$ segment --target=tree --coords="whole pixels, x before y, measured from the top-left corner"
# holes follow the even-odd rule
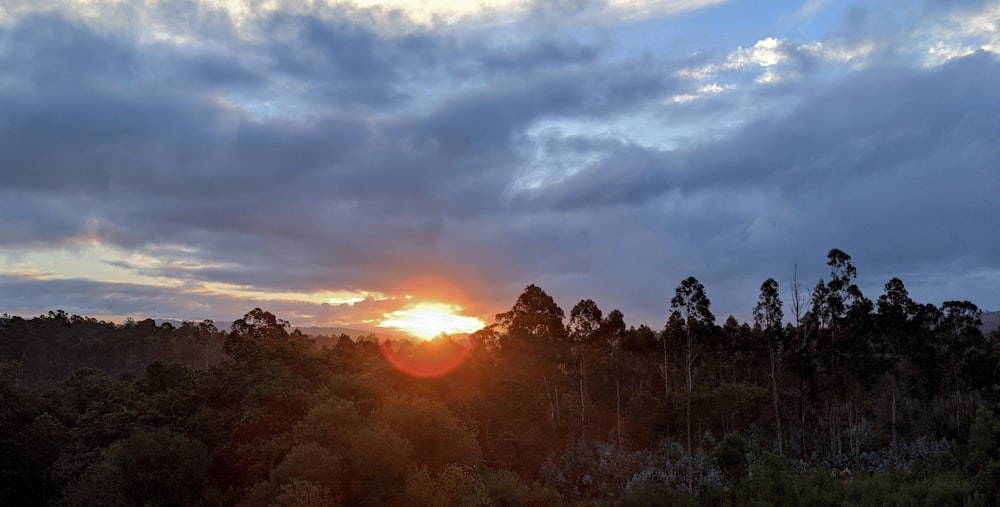
[[[778,454],[783,454],[783,443],[777,383],[777,362],[781,355],[783,314],[782,309],[782,302],[779,296],[777,283],[773,278],[769,278],[761,285],[759,300],[753,311],[754,320],[757,327],[767,340],[768,351],[770,360],[770,375],[776,425]]]
[[[944,334],[960,345],[982,340],[981,322],[981,311],[975,304],[968,301],[945,301],[942,305],[941,309],[943,316],[939,328]]]
[[[750,449],[749,443],[743,436],[737,433],[728,433],[721,442],[716,445],[712,452],[712,463],[721,473],[729,487],[733,506],[738,504],[737,497],[738,491],[747,474],[748,463],[746,456]]]
[[[620,310],[614,309],[609,314],[601,323],[601,335],[606,339],[611,351],[615,369],[616,424],[616,429],[618,445],[622,446],[622,438],[621,429],[622,423],[621,412],[620,366],[622,351],[622,342],[626,334],[626,327],[623,314]]]
[[[911,299],[903,282],[898,278],[893,278],[884,285],[884,293],[878,298],[876,323],[877,335],[876,353],[881,356],[881,361],[889,372],[891,408],[890,422],[891,430],[891,450],[895,454],[898,448],[897,427],[897,403],[900,379],[900,362],[904,346],[913,343],[912,335],[913,319],[918,305]]]
[[[981,312],[976,305],[968,301],[945,301],[941,307],[942,317],[938,326],[937,333],[943,342],[939,344],[939,350],[945,364],[950,388],[957,391],[959,387],[958,380],[961,358],[967,350],[974,349],[983,343]]]
[[[682,350],[686,335],[685,330],[684,318],[680,312],[672,311],[660,336],[661,340],[663,360],[663,364],[661,370],[664,382],[664,399],[668,398],[670,394],[670,375],[668,351],[668,346],[674,346],[679,345]]]
[[[741,324],[734,316],[730,315],[721,326],[719,334],[721,340],[716,344],[714,360],[719,368],[718,383],[727,382],[735,383],[741,380],[748,379],[754,376],[750,369],[756,367],[757,363],[756,358],[758,351],[763,351],[763,347],[759,347],[753,340],[759,337],[753,334],[753,329],[745,323]],[[731,371],[727,380],[722,370],[725,365],[729,366]]]
[[[506,332],[508,339],[519,345],[528,345],[534,340],[554,341],[558,342],[566,340],[566,330],[563,324],[564,312],[546,292],[537,286],[531,283],[519,297],[510,311],[496,315],[496,324]]]
[[[688,453],[693,455],[693,444],[691,424],[691,403],[693,387],[692,370],[698,353],[695,349],[699,338],[710,328],[714,325],[714,316],[710,310],[710,301],[705,292],[705,287],[693,276],[682,281],[675,291],[675,295],[671,300],[672,318],[678,317],[684,331],[685,374],[687,391],[686,404],[686,421],[687,447]],[[689,459],[688,468],[688,485],[689,493],[693,493],[694,489],[692,463]]]
[[[576,343],[592,343],[598,336],[598,332],[601,328],[603,315],[601,311],[594,301],[590,299],[586,299],[579,302],[571,309],[569,322],[567,328],[570,338]]]
[[[863,357],[863,344],[859,341],[860,331],[867,329],[867,322],[873,306],[863,295],[855,282],[857,271],[851,262],[851,256],[838,249],[831,249],[827,256],[827,264],[830,268],[830,279],[825,284],[822,278],[814,290],[812,298],[813,312],[819,325],[817,332],[817,353],[820,366],[825,367],[826,388],[829,395],[826,400],[826,407],[831,455],[840,456],[842,451],[841,412],[840,396],[844,396],[853,405],[852,390],[857,382],[844,382],[843,378],[855,381],[859,372],[865,379],[870,378],[869,370],[854,368]],[[851,404],[848,408],[848,416],[852,415]]]
[[[910,298],[903,281],[898,278],[893,278],[884,285],[884,292],[877,300],[878,319],[880,331],[885,334],[891,333],[895,330],[902,330],[912,318],[915,311],[915,302]]]
[[[275,315],[259,308],[255,308],[233,323],[231,327],[232,332],[242,336],[246,338],[258,340],[275,340],[289,335],[286,329],[290,326],[289,322],[282,319],[278,319]]]
[[[828,325],[841,325],[841,321],[847,316],[849,309],[865,305],[866,300],[858,287],[854,282],[857,276],[857,271],[851,261],[851,256],[839,249],[831,249],[827,256],[827,264],[830,268],[830,279],[824,288],[822,280],[817,286],[817,290],[813,297],[819,296],[821,300],[818,306],[824,312],[823,317]]]
[[[602,312],[592,299],[582,300],[573,307],[570,313],[570,319],[567,327],[570,337],[574,344],[573,350],[577,359],[577,377],[579,389],[581,430],[582,439],[586,441],[586,406],[588,401],[587,376],[587,358],[589,350],[595,348],[599,340],[598,335],[602,325]]]
[[[915,304],[910,330],[912,334],[908,346],[904,350],[903,354],[916,368],[919,380],[918,386],[925,401],[942,390],[943,367],[939,360],[940,352],[939,326],[943,317],[942,311],[935,304]]]
[[[974,477],[975,484],[983,499],[989,499],[995,502],[1000,496],[1000,461],[997,457],[1000,453],[1000,420],[994,412],[982,407],[976,413],[969,430],[968,453],[967,462],[965,466],[967,474]]]
[[[495,341],[497,349],[498,366],[505,370],[505,380],[510,383],[527,382],[535,384],[524,394],[532,400],[540,393],[544,394],[548,406],[553,436],[557,435],[561,423],[560,390],[555,380],[559,375],[552,375],[552,367],[562,362],[564,351],[562,346],[567,340],[567,332],[563,322],[565,314],[552,298],[539,287],[533,284],[526,287],[510,311],[496,315],[494,326],[502,331]],[[528,411],[535,403],[524,403],[517,408],[521,411]],[[522,450],[537,450],[525,445]],[[536,424],[532,415],[531,424]]]
[[[204,445],[198,441],[164,428],[153,430],[138,429],[128,438],[115,442],[103,451],[102,460],[94,464],[82,478],[70,487],[66,499],[68,504],[91,504],[152,505],[176,506],[196,504],[209,484],[205,472],[209,465],[209,458]]]
[[[418,464],[425,467],[432,473],[439,473],[450,465],[473,467],[480,465],[482,454],[474,432],[448,408],[434,401],[426,399],[394,396],[386,400],[372,414],[373,419],[385,425],[398,435],[404,438],[411,444],[414,458]]]
[[[265,347],[272,345],[288,337],[288,333],[286,329],[290,326],[289,322],[278,318],[273,314],[259,308],[255,308],[233,323],[230,332],[225,339],[223,346],[224,352],[239,360],[249,361],[260,357]]]

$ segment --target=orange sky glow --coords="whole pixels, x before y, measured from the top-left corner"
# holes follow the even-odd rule
[[[425,340],[433,338],[443,333],[449,334],[472,333],[486,326],[485,322],[478,318],[459,314],[462,310],[461,306],[446,303],[434,302],[417,302],[406,306],[401,309],[385,314],[385,318],[379,323],[380,327],[392,328]]]
[[[450,335],[472,333],[486,326],[486,322],[479,317],[465,314],[466,292],[456,284],[444,278],[435,276],[420,276],[407,279],[393,289],[391,293],[400,294],[408,301],[403,307],[383,314],[381,319],[375,321],[379,327],[396,330],[422,340],[429,340],[444,333]]]

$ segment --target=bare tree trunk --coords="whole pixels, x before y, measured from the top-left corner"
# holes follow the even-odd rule
[[[961,391],[957,391],[956,416],[956,427],[961,429],[961,410],[962,396]]]
[[[797,279],[797,264],[794,264],[793,270],[792,291],[791,310],[792,308],[796,330],[798,333],[801,322],[802,312],[802,300]]]
[[[842,445],[840,434],[840,426],[839,401],[835,400],[832,409],[832,418],[831,422],[832,436],[832,440],[834,455],[838,457],[841,455]]]
[[[554,437],[557,436],[557,431],[558,425],[556,420],[557,418],[557,412],[556,405],[558,398],[558,389],[555,393],[555,401],[550,393],[547,381],[547,377],[543,374],[543,382],[547,399],[548,399],[550,407],[550,420],[552,423],[553,433]]]
[[[664,398],[667,398],[669,395],[669,378],[668,361],[666,340],[667,338],[665,331],[662,338],[663,348],[663,368],[664,386],[665,390]]]
[[[778,454],[783,456],[783,439],[779,406],[779,402],[777,386],[776,369],[776,360],[773,345],[769,343],[771,366],[772,393],[776,425]]]
[[[560,396],[558,391],[558,387],[554,386],[555,411],[556,417],[556,423],[557,427],[562,425],[561,424],[560,397]]]
[[[693,387],[692,376],[692,368],[694,360],[693,350],[693,337],[690,329],[690,325],[687,326],[687,345],[685,353],[686,381],[687,388],[686,407],[686,421],[687,439],[688,461],[688,485],[689,493],[693,494],[693,444],[691,428],[691,403]]]
[[[686,402],[686,421],[687,441],[688,463],[688,487],[689,493],[693,494],[694,489],[693,486],[693,452],[691,428],[691,391],[688,390]]]
[[[804,399],[804,389],[803,380],[800,373],[799,378],[799,397],[798,401],[799,417],[800,428],[799,429],[800,457],[804,460],[806,455],[805,442],[805,422]]]
[[[585,376],[585,359],[582,351],[581,350],[580,361],[579,383],[580,403],[581,433],[581,437],[584,442],[586,442],[586,417],[585,419],[586,401],[585,384],[584,380]]]
[[[852,455],[856,455],[859,448],[859,444],[855,438],[854,432],[850,430],[854,425],[854,421],[853,400],[848,400],[848,428],[849,450]]]
[[[615,367],[616,371],[616,413],[617,433],[618,447],[622,448],[621,423],[621,414],[620,391],[620,375],[618,362],[616,357]]]
[[[827,433],[826,437],[828,441],[829,451],[829,456],[832,457],[834,453],[833,452],[835,446],[834,442],[832,426],[832,415],[830,407],[830,403],[828,399],[824,401],[825,414],[826,414],[825,428],[824,429]]]
[[[896,382],[894,377],[892,383],[891,424],[891,447],[893,456],[897,456],[897,413],[896,406],[897,402],[896,393]]]
[[[795,323],[795,331],[798,336],[799,340],[798,344],[800,353],[805,349],[806,339],[805,335],[802,331],[801,324],[803,306],[803,302],[797,277],[797,263],[793,264],[792,293],[791,307]],[[805,441],[805,427],[804,392],[804,386],[801,369],[801,365],[797,369],[797,375],[799,379],[799,393],[798,400],[799,420],[800,426],[799,430],[800,456],[804,459],[806,454]]]

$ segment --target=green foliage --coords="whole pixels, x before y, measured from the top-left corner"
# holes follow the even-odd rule
[[[334,507],[339,504],[335,502],[331,493],[327,488],[315,483],[298,479],[294,479],[281,486],[279,494],[275,498],[269,505],[275,507]]]
[[[710,412],[712,418],[720,421],[721,430],[730,431],[744,431],[759,418],[762,407],[766,406],[769,396],[768,390],[764,387],[746,382],[738,383],[723,383],[708,393],[700,393],[697,398],[698,404],[707,405],[716,408]]]
[[[619,504],[623,507],[671,507],[677,504],[672,496],[664,494],[652,487],[643,487],[624,496]]]
[[[704,285],[693,277],[688,277],[676,288],[674,296],[671,300],[671,309],[680,313],[686,327],[699,330],[714,325],[715,318],[710,309],[711,302],[707,296]]]
[[[984,500],[1000,501],[1000,418],[992,410],[980,409],[977,413],[969,431],[968,448],[968,454],[965,465],[965,473],[972,478],[978,497]]]
[[[749,444],[743,436],[735,433],[729,433],[716,446],[712,452],[712,464],[720,470],[727,484],[732,486],[743,481],[746,477],[748,460],[746,456],[749,451]]]
[[[798,506],[794,493],[794,482],[796,478],[790,469],[788,462],[785,458],[767,453],[748,466],[747,479],[742,495],[748,505]]]
[[[66,313],[60,310],[28,320],[6,316],[0,317],[0,361],[11,360],[20,362],[20,381],[30,384],[51,384],[64,380],[80,369],[93,368],[109,373],[141,373],[148,363],[157,360],[176,362],[203,367],[220,361],[223,336],[209,320],[197,324],[185,321],[178,329],[166,323],[158,326],[151,318],[137,322],[130,320],[121,325]]]
[[[533,284],[526,287],[511,310],[496,316],[496,322],[505,332],[509,339],[513,341],[515,346],[523,346],[535,340],[552,341],[563,341],[566,337],[566,331],[562,321],[565,315],[563,311],[547,293],[539,287]]]
[[[761,286],[758,304],[754,308],[753,313],[755,324],[761,329],[771,333],[780,331],[783,319],[782,302],[779,295],[777,282],[772,278],[768,278]]]
[[[296,500],[321,505],[334,505],[334,491],[338,491],[344,479],[344,468],[339,457],[334,455],[331,451],[315,443],[295,445],[270,473],[269,479],[256,484],[247,499],[243,502],[243,506],[266,506]]]
[[[466,507],[475,507],[489,505],[490,499],[487,489],[477,470],[473,468],[457,465],[449,465],[435,475],[423,467],[412,473],[407,477],[404,494],[406,504],[416,507],[432,507],[444,505]]]
[[[532,486],[527,485],[523,480],[511,471],[504,469],[488,470],[482,473],[482,481],[492,506],[497,507],[557,507],[563,503],[562,498],[557,491],[536,485]]]
[[[481,462],[481,452],[475,436],[457,416],[444,406],[426,399],[402,397],[390,397],[373,413],[373,419],[384,424],[397,434],[406,439],[412,447],[414,458],[433,473],[438,473],[450,465],[474,467]]]
[[[151,431],[140,429],[127,438],[112,444],[103,451],[100,460],[92,465],[79,480],[69,486],[63,501],[72,505],[131,505],[146,504],[170,506],[195,505],[209,486],[204,472],[208,468],[209,458],[204,444],[163,428]]]
[[[574,341],[580,343],[588,343],[595,339],[601,327],[603,316],[602,312],[592,299],[582,300],[573,307],[570,313],[569,321],[567,326],[569,337]]]

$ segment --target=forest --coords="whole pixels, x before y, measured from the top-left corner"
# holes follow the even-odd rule
[[[826,256],[830,273],[809,289],[763,280],[750,322],[715,318],[706,288],[694,276],[681,280],[665,305],[663,327],[628,326],[621,311],[604,312],[589,298],[565,311],[540,287],[531,284],[490,326],[469,336],[411,343],[379,341],[378,337],[307,336],[268,311],[254,308],[223,331],[209,321],[158,325],[151,319],[117,324],[55,311],[29,319],[3,314],[0,324],[0,505],[478,506],[841,505],[999,505],[1000,496],[1000,330],[982,331],[982,311],[969,301],[947,301],[939,306],[912,301],[902,280],[891,278],[875,300],[861,293],[850,255],[835,248]],[[438,358],[458,358],[446,369],[432,374],[420,369]]]

